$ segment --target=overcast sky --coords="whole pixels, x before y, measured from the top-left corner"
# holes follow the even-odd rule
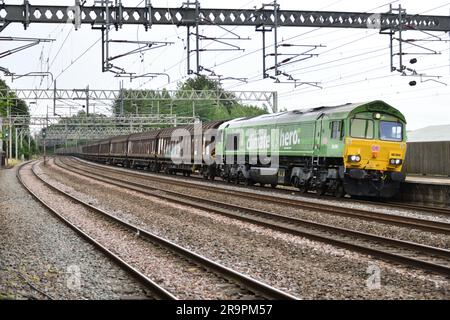
[[[223,86],[230,91],[260,90],[277,91],[279,95],[279,106],[288,110],[382,99],[397,108],[406,115],[410,130],[432,125],[450,124],[450,34],[432,33],[444,41],[419,42],[422,46],[441,53],[437,55],[423,55],[424,51],[406,44],[404,52],[413,54],[406,56],[406,64],[429,77],[404,77],[390,71],[389,37],[371,29],[294,28],[286,27],[278,29],[280,42],[296,45],[322,45],[313,51],[318,56],[282,68],[282,70],[305,82],[319,82],[322,89],[305,85],[295,88],[294,84],[276,84],[270,79],[262,80],[262,36],[251,27],[228,27],[230,31],[250,40],[229,41],[246,51],[206,52],[201,53],[201,65],[225,77],[247,78],[249,82],[225,81]],[[17,74],[49,69],[55,76],[59,88],[83,88],[88,85],[94,89],[118,89],[120,80],[110,73],[101,73],[101,52],[100,31],[92,29],[86,24],[76,32],[71,24],[32,24],[26,32],[20,24],[9,25],[0,36],[47,37],[57,39],[53,43],[40,45],[1,60],[0,65]],[[116,65],[138,74],[153,72],[170,74],[170,85],[166,78],[125,80],[125,87],[149,89],[175,89],[178,81],[186,80],[186,28],[173,26],[155,26],[147,32],[141,27],[124,27],[119,32],[111,31],[111,38],[119,40],[145,40],[174,42],[173,45],[117,60]],[[389,10],[389,0],[378,1],[330,0],[302,1],[278,0],[281,9],[367,12],[381,13]],[[442,0],[403,0],[391,2],[395,6],[402,5],[410,14],[450,15],[450,2]],[[263,2],[240,0],[214,1],[202,0],[201,7],[249,8],[260,7]],[[48,79],[26,78],[12,82],[7,79],[9,85],[14,88],[46,88],[51,84]],[[201,26],[201,34],[212,37],[231,37],[222,28]],[[153,7],[180,7],[183,1],[152,0]],[[421,32],[410,31],[405,34],[407,39],[439,39]],[[31,0],[31,4],[72,5],[74,1]],[[112,46],[111,55],[120,54],[136,45]],[[301,53],[304,47],[280,48],[280,54]],[[46,103],[41,103],[33,107],[33,114],[45,114]],[[206,41],[202,41],[201,48],[216,49],[225,47]],[[125,6],[143,5],[141,0],[123,0]],[[14,44],[2,42],[2,52]],[[273,35],[268,33],[267,45],[273,44]],[[412,66],[408,63],[411,58],[417,58],[418,62]],[[96,106],[97,111],[107,112],[107,107]],[[411,80],[418,81],[415,87],[408,86]],[[9,5],[24,1],[6,1]],[[61,109],[57,112],[61,114],[70,111]],[[273,47],[268,47],[268,53],[273,52]],[[94,2],[88,0],[87,6]]]

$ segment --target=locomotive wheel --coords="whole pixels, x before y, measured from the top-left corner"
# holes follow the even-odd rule
[[[253,186],[254,185],[254,181],[253,183],[252,179],[248,178],[246,179],[245,180],[245,184],[248,186]]]
[[[298,188],[299,184],[299,180],[298,177],[294,177],[292,180],[292,185],[297,188]]]
[[[334,193],[335,197],[338,198],[343,198],[345,195],[345,191],[342,183],[339,183],[336,187],[336,189]]]
[[[277,186],[277,184],[271,184],[271,188],[275,189]]]
[[[327,191],[328,187],[324,184],[320,186],[319,186],[317,190],[317,194],[321,196],[325,195]]]
[[[240,182],[244,180],[244,176],[243,176],[242,172],[239,172],[236,178],[235,183],[236,185],[240,184]]]
[[[301,194],[302,193],[307,193],[308,191],[308,187],[305,183],[305,185],[300,185],[298,188]]]

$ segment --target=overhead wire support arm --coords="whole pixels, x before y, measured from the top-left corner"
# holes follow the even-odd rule
[[[396,15],[397,24],[392,26],[380,28],[380,34],[385,34],[389,36],[390,60],[390,71],[399,73],[403,76],[421,76],[421,83],[423,77],[435,77],[419,73],[414,69],[409,66],[405,60],[405,56],[410,55],[424,56],[425,55],[438,55],[442,53],[418,43],[426,42],[441,41],[443,40],[439,37],[425,30],[421,30],[420,26],[415,25],[408,23],[408,15],[405,8],[402,8],[400,4],[397,9],[390,4],[388,15]],[[404,36],[407,31],[410,32],[417,31],[423,33],[429,37],[422,39],[412,38],[406,39]],[[404,47],[405,43],[416,49],[417,52],[406,52]],[[417,63],[418,59],[414,58],[409,61],[410,65]],[[412,80],[409,84],[414,87],[417,82]],[[441,83],[440,81],[432,80]]]
[[[278,53],[278,56],[287,56],[289,57],[283,60],[278,63],[278,67],[286,66],[292,64],[296,63],[315,57],[319,56],[319,54],[317,53],[309,53],[320,47],[326,47],[322,45],[303,45],[283,44],[279,44],[278,47],[307,47],[311,49],[305,51],[301,53]],[[276,68],[276,66],[274,66],[270,68],[267,70],[271,70]],[[273,56],[276,54],[274,53],[270,54],[267,55],[269,56]]]
[[[159,76],[166,76],[168,79],[168,84],[170,84],[170,75],[166,73],[157,73],[149,72],[151,73],[147,73],[140,75],[138,75],[134,73],[117,73],[115,76],[115,77],[120,78],[128,77],[130,78],[130,82],[132,82],[132,80],[142,78],[149,78],[153,79]]]
[[[248,83],[248,78],[229,77],[220,77],[219,75],[219,82],[227,80],[232,80],[245,83]]]
[[[144,52],[150,50],[156,49],[169,45],[173,44],[173,42],[165,42],[143,41],[139,41],[117,40],[110,40],[109,43],[133,44],[136,44],[141,45],[137,48],[129,51],[119,55],[111,57],[108,57],[108,62],[131,55]]]
[[[203,17],[203,21],[209,22],[212,26],[216,26],[221,29],[234,36],[235,37],[229,38],[220,37],[222,38],[220,39],[233,40],[251,40],[251,38],[249,37],[243,38],[239,35],[231,30],[228,29],[223,26],[212,21],[206,17]]]
[[[406,43],[416,47],[424,50],[429,52],[417,53],[402,53],[403,55],[410,54],[440,54],[440,52],[436,51],[421,45],[419,45],[413,42],[428,41],[424,39],[423,40],[417,39],[406,39],[396,38],[394,37],[393,39],[403,43]],[[439,40],[437,41],[442,41],[440,40]]]
[[[145,51],[156,49],[173,44],[173,42],[151,41],[146,41],[116,40],[110,38],[110,30],[113,25],[117,31],[126,22],[131,18],[142,17],[146,19],[144,24],[146,31],[151,28],[153,19],[151,0],[145,0],[145,11],[138,14],[136,11],[128,13],[124,8],[121,0],[116,0],[113,6],[111,0],[98,0],[93,3],[103,9],[98,17],[95,12],[90,14],[91,17],[103,18],[104,23],[93,22],[93,29],[97,29],[101,30],[102,36],[102,71],[115,73],[117,77],[130,77],[130,81],[137,78],[149,77],[148,74],[139,76],[132,72],[128,72],[125,69],[115,65],[111,62],[130,55],[139,54],[143,55]],[[113,56],[109,55],[112,49],[111,44],[125,44],[137,45],[138,47]],[[101,26],[95,26],[99,24]]]
[[[5,71],[5,76],[10,76],[12,80],[12,82],[21,78],[28,77],[50,77],[51,79],[52,84],[53,82],[53,74],[50,72],[31,72],[24,74],[6,73]]]
[[[0,53],[0,59],[16,53],[27,49],[35,46],[43,42],[52,42],[56,40],[54,39],[38,38],[33,38],[13,37],[0,37],[0,41],[19,42],[29,42],[29,43]]]
[[[262,32],[263,75],[263,79],[269,78],[275,80],[275,83],[294,83],[296,88],[298,85],[307,84],[315,86],[319,84],[315,82],[300,82],[284,70],[282,70],[283,67],[309,59],[319,55],[311,52],[316,49],[324,46],[320,45],[305,45],[284,43],[284,40],[280,43],[278,38],[279,20],[280,5],[275,0],[271,3],[263,4],[262,7],[254,12],[254,19],[259,18],[264,22],[256,27],[256,31]],[[265,50],[269,47],[266,44],[266,32],[274,32],[273,44],[274,52],[267,54]],[[301,52],[280,52],[280,48],[308,48]],[[271,67],[267,67],[267,58],[273,57],[273,64]],[[272,12],[269,16],[267,13],[267,8],[271,8]],[[280,80],[281,75],[287,78],[287,80]]]
[[[199,35],[200,40],[203,40],[212,41],[232,48],[217,48],[209,49],[203,48],[198,50],[202,52],[209,51],[245,51],[245,49],[240,48],[240,47],[224,41],[222,40],[237,40],[235,39],[210,37],[202,35]],[[241,39],[239,40],[243,40],[245,39]]]
[[[187,53],[187,58],[188,74],[200,75],[203,70],[211,73],[211,76],[215,77],[216,76],[215,72],[207,69],[200,65],[200,52],[218,52],[241,51],[246,51],[237,45],[230,42],[233,41],[251,40],[251,37],[244,38],[238,35],[238,34],[215,22],[215,15],[205,16],[203,13],[198,0],[194,3],[189,2],[182,4],[187,8],[191,7],[196,9],[196,13],[193,25],[195,28],[195,32],[190,32],[190,26],[187,27],[187,43],[186,47]],[[209,36],[199,33],[199,22],[205,23],[206,26],[215,27],[225,31],[225,35],[219,37],[215,36]],[[219,45],[219,47],[209,48],[207,44],[201,48],[200,45],[204,41],[211,41],[211,42]],[[191,54],[195,52],[196,60],[196,71],[192,70],[191,65]],[[190,37],[194,35],[196,44],[195,49],[191,49],[190,42]]]
[[[0,67],[0,71],[6,74],[11,74],[9,70],[9,69],[2,67]]]
[[[0,21],[0,33],[11,23],[9,22],[2,21],[2,20],[1,18]]]

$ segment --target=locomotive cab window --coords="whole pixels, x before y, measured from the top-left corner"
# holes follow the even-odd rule
[[[403,128],[402,124],[398,122],[380,121],[380,138],[381,140],[392,141],[402,141],[403,139]]]
[[[342,131],[343,126],[342,125],[342,121],[334,121],[330,123],[331,131],[331,139],[342,139],[343,136]]]
[[[353,138],[372,139],[374,138],[374,124],[373,120],[355,118],[351,120],[350,134]]]

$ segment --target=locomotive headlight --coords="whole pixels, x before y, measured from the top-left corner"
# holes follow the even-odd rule
[[[400,159],[390,159],[390,164],[393,165],[400,165],[402,164],[402,160]]]
[[[351,162],[360,162],[361,160],[361,156],[359,155],[352,155],[348,157],[348,160]]]

